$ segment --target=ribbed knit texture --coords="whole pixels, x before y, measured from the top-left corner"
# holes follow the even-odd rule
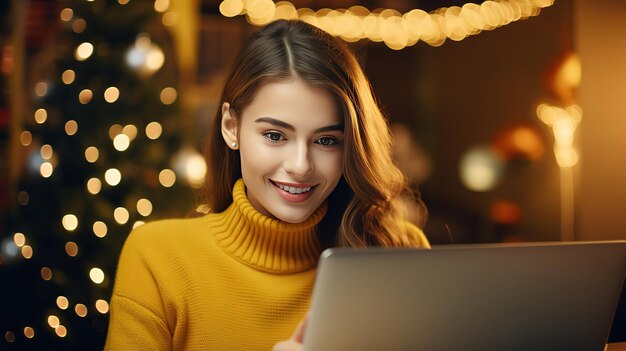
[[[255,210],[247,200],[243,180],[238,180],[233,191],[234,203],[225,212],[192,219],[158,221],[141,226],[132,232],[126,242],[121,254],[111,303],[111,317],[105,350],[270,350],[276,342],[289,338],[308,309],[317,261],[321,250],[315,228],[326,212],[325,203],[304,223],[291,224],[267,217]]]

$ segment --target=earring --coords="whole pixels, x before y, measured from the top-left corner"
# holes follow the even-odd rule
[[[234,142],[230,145],[234,148],[238,145],[236,144],[238,143]]]

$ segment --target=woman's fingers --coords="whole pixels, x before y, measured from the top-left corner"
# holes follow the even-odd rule
[[[302,344],[303,340],[307,322],[308,320],[308,316],[307,316],[300,322],[290,340],[295,341]]]
[[[278,343],[273,347],[272,351],[302,351],[302,344],[293,340],[285,340],[287,341],[282,341]]]

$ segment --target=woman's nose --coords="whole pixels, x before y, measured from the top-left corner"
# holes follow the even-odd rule
[[[285,168],[287,172],[296,176],[303,176],[311,173],[314,168],[314,164],[311,158],[310,151],[308,145],[301,143],[297,143],[299,144],[294,144],[292,149],[284,162]]]

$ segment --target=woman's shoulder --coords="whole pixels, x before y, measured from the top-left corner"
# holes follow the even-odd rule
[[[162,219],[143,224],[133,229],[126,240],[126,246],[130,245],[139,247],[145,250],[152,250],[171,249],[175,247],[192,245],[202,237],[207,228],[205,217],[196,217],[196,218]]]

